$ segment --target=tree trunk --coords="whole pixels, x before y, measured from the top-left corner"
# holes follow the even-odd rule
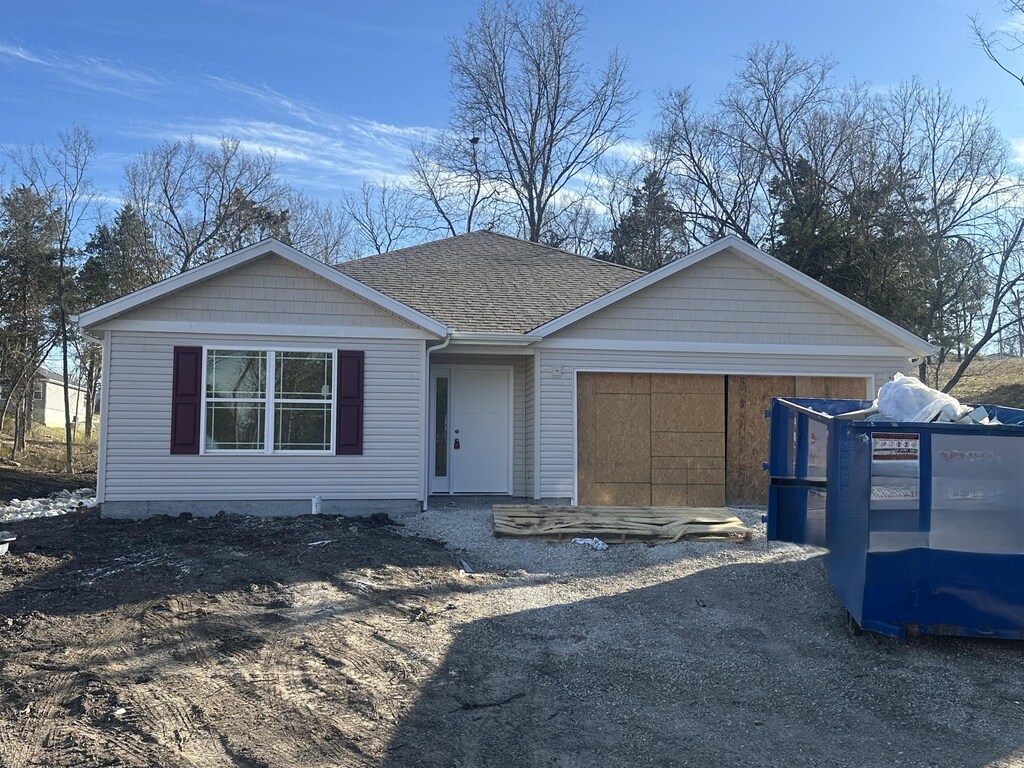
[[[16,407],[15,414],[15,431],[12,445],[11,458],[13,459],[20,453],[24,453],[26,448],[25,442],[27,429],[27,422],[31,417],[31,391],[29,391],[28,397],[30,406],[26,407],[25,394],[22,394],[22,398]]]
[[[63,384],[62,388],[65,420],[65,473],[68,477],[73,474],[73,427],[71,416],[69,385],[69,353],[67,319],[63,293],[63,279],[59,293],[62,349]]]
[[[93,404],[94,392],[93,380],[95,368],[95,358],[93,352],[90,350],[87,360],[85,380],[85,393],[84,434],[87,439],[92,437]]]

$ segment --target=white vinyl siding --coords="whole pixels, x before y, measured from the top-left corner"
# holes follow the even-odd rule
[[[269,255],[190,287],[186,290],[134,311],[130,316],[133,321],[179,321],[284,325],[337,326],[411,329],[415,326],[349,292],[331,284],[277,256]]]
[[[649,342],[674,341],[761,344],[798,344],[893,347],[894,343],[859,321],[842,313],[739,254],[725,250],[613,304],[553,334],[552,339],[600,339]]]
[[[42,403],[37,402],[35,406],[34,419],[38,422],[50,427],[64,428],[65,424],[64,396],[63,389],[60,384],[49,380],[41,380],[35,385],[43,387],[43,394]],[[69,390],[70,418],[77,428],[83,428],[85,415],[85,391],[72,386]]]
[[[536,496],[535,471],[536,460],[535,445],[535,429],[536,425],[535,416],[535,375],[536,361],[534,357],[526,357],[524,363],[524,466],[524,486],[522,495],[532,497]]]
[[[873,377],[873,386],[877,388],[897,372],[907,373],[908,359],[897,357],[851,358],[818,356],[811,350],[805,355],[784,357],[768,354],[723,355],[690,353],[544,349],[540,363],[540,495],[544,498],[565,498],[574,496],[576,465],[574,434],[575,426],[574,380],[577,370],[624,371],[691,374],[697,373],[801,376],[842,376]]]
[[[512,367],[513,371],[513,496],[526,496],[533,493],[528,484],[526,415],[527,405],[527,384],[526,379],[527,357],[515,355],[486,355],[474,354],[464,355],[439,353],[431,356],[431,367],[440,367],[461,365],[474,365]]]
[[[283,337],[110,331],[106,392],[104,486],[105,501],[155,501],[308,499],[317,494],[326,499],[417,499],[421,494],[422,441],[419,433],[424,399],[422,341],[413,340],[344,339],[324,337]],[[365,354],[364,389],[364,450],[361,456],[310,455],[234,455],[228,454],[173,456],[169,454],[173,347],[179,345],[233,348],[364,350]]]

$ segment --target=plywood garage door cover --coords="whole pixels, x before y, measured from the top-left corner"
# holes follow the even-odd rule
[[[771,377],[677,374],[603,373],[579,373],[577,382],[578,504],[660,506],[721,506],[725,504],[764,504],[767,500],[767,478],[762,468],[768,452],[768,420],[763,417],[772,396],[807,396],[863,398],[866,392],[865,379],[841,377]]]

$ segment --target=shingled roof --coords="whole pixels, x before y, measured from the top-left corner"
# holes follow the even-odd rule
[[[338,264],[338,268],[351,277],[439,321],[457,332],[525,333],[643,275],[640,271],[489,231],[478,231]]]

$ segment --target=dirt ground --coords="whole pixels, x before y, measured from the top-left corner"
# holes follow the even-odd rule
[[[22,766],[494,766],[1011,766],[1024,765],[1024,644],[927,638],[902,647],[887,638],[848,635],[819,561],[792,547],[765,548],[761,527],[753,544],[689,543],[652,547],[625,545],[600,553],[579,545],[489,539],[486,507],[439,508],[396,529],[376,521],[328,517],[104,520],[92,512],[10,524],[20,538],[0,561],[0,766]],[[448,538],[448,550],[429,536]]]
[[[14,499],[41,498],[59,490],[95,487],[96,477],[94,472],[86,472],[76,473],[70,477],[58,472],[50,472],[21,468],[0,467],[0,506]]]
[[[951,394],[964,402],[987,403],[1019,408],[1024,408],[1024,358],[992,358],[981,360],[974,360]],[[943,366],[940,379],[944,382],[952,375],[956,368],[956,363],[948,363]]]

